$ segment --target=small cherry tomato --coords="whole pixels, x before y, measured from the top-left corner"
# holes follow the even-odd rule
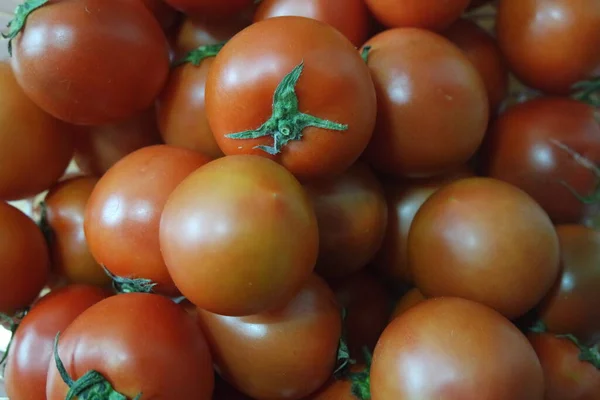
[[[412,27],[433,30],[441,30],[447,27],[460,17],[469,4],[471,0],[446,0],[442,2],[438,0],[365,0],[366,3],[370,10],[380,22],[389,27]]]

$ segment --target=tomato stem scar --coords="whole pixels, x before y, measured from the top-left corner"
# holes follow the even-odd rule
[[[7,26],[9,29],[9,33],[2,33],[2,37],[5,39],[9,39],[8,46],[8,52],[12,57],[12,41],[18,34],[23,28],[30,13],[41,7],[45,5],[50,0],[26,0],[25,2],[17,6],[14,13],[14,18],[9,22]]]
[[[201,46],[193,50],[188,53],[182,58],[175,62],[172,66],[174,68],[185,64],[190,63],[195,66],[199,66],[202,61],[207,58],[214,57],[218,54],[218,52],[222,49],[226,42],[224,42],[217,44],[207,45]]]
[[[102,267],[107,275],[111,278],[113,288],[116,292],[121,294],[126,293],[153,293],[153,290],[156,285],[153,281],[149,279],[137,278],[125,278],[117,276],[113,274],[102,264]]]

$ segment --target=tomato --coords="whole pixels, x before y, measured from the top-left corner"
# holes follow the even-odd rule
[[[79,125],[93,125],[110,123],[132,115],[149,107],[166,81],[169,65],[169,53],[167,41],[158,23],[141,2],[113,0],[60,0],[46,3],[32,11],[24,8],[23,13],[29,13],[25,24],[20,24],[17,16],[11,26],[11,35],[16,35],[12,42],[12,66],[18,82],[28,96],[45,111],[62,120]]]
[[[311,18],[327,23],[338,30],[346,36],[355,46],[360,47],[367,39],[369,24],[369,13],[363,0],[307,0],[300,2],[293,0],[262,0],[254,16],[254,21],[257,22],[269,18],[284,16],[297,16]]]
[[[576,82],[597,76],[600,72],[600,54],[597,50],[600,46],[600,3],[596,0],[551,0],[547,1],[529,0],[503,0],[499,3],[496,25],[498,42],[513,72],[527,85],[551,93],[566,94]]]
[[[0,313],[10,315],[21,309],[28,307],[36,298],[46,283],[49,275],[49,262],[48,249],[42,233],[31,219],[16,208],[4,202],[0,202],[0,259],[2,263],[0,270]]]
[[[35,105],[22,91],[15,79],[9,64],[4,62],[0,62],[0,122],[1,127],[0,134],[0,199],[11,200],[21,199],[35,195],[47,189],[60,178],[69,163],[73,153],[73,136],[75,132],[74,128],[49,116]]]
[[[412,288],[401,297],[395,305],[394,309],[390,318],[390,321],[405,313],[408,310],[426,300],[426,298],[421,292],[418,288]]]
[[[223,315],[251,315],[283,304],[291,299],[314,269],[318,251],[318,231],[316,218],[308,197],[297,180],[281,166],[267,159],[256,156],[232,156],[215,160],[194,172],[174,190],[164,208],[160,225],[160,243],[162,252],[171,277],[183,295],[200,308]]]
[[[469,4],[471,0],[448,0],[441,2],[438,0],[364,0],[372,13],[380,22],[389,27],[413,27],[434,30],[441,30],[447,27],[460,17]]]
[[[226,155],[245,154],[259,155],[279,162],[302,181],[331,177],[342,173],[356,161],[370,140],[375,122],[376,98],[368,69],[354,47],[343,35],[324,23],[303,17],[279,17],[264,20],[250,26],[230,40],[217,56],[210,70],[206,88],[206,107],[209,123],[219,146]]]
[[[319,255],[316,270],[321,276],[332,278],[348,276],[366,266],[381,246],[388,219],[386,203],[382,187],[378,180],[369,167],[363,164],[356,164],[337,178],[313,182],[304,186],[314,206],[319,228]]]
[[[556,228],[561,247],[561,272],[558,280],[553,289],[546,297],[539,311],[539,316],[550,332],[561,334],[572,334],[585,343],[591,345],[600,342],[600,310],[598,306],[600,302],[600,232],[578,225],[561,225]]]
[[[482,399],[491,400],[542,400],[544,396],[544,383],[542,369],[534,351],[523,334],[512,324],[498,313],[478,303],[456,298],[438,298],[426,301],[414,307],[391,322],[382,335],[374,352],[371,369],[371,392],[373,400],[400,399],[427,399],[462,400]]]
[[[109,296],[109,293],[97,287],[85,285],[71,285],[52,292],[41,299],[22,320],[13,338],[8,358],[4,377],[8,396],[12,399],[45,399],[48,368],[52,355],[53,342],[57,333],[63,330],[80,314],[89,307]]]
[[[373,138],[365,154],[366,159],[379,171],[396,176],[423,177],[442,174],[465,163],[473,156],[483,139],[488,122],[488,101],[485,87],[479,73],[462,51],[446,39],[434,33],[419,29],[401,28],[386,31],[370,39],[362,50],[369,48],[368,63],[377,92],[378,107],[377,124]]]
[[[448,184],[433,194],[418,211],[411,226],[408,239],[408,261],[417,287],[426,297],[453,296],[476,301],[489,306],[511,319],[521,316],[534,307],[550,289],[556,280],[559,268],[559,243],[555,229],[547,215],[532,198],[517,188],[501,181],[488,178],[468,178]]]
[[[91,370],[98,371],[114,388],[110,395],[115,396],[114,390],[130,399],[142,393],[142,399],[187,399],[210,400],[214,385],[214,376],[210,352],[206,340],[194,320],[177,305],[167,298],[153,294],[139,293],[129,293],[108,298],[92,306],[77,317],[60,336],[56,355],[61,359],[68,375],[74,380],[78,380]],[[46,394],[48,400],[64,400],[69,389],[60,376],[55,362],[50,362]],[[100,383],[89,388],[88,394],[100,390]]]
[[[365,365],[361,364],[356,364],[352,366],[350,375],[341,379],[331,379],[330,382],[318,391],[308,396],[303,400],[353,400],[370,398],[365,394],[369,394],[368,383],[368,370],[365,370]],[[359,397],[354,394],[356,392],[365,397]]]
[[[280,308],[255,315],[242,317],[230,317],[213,314],[207,311],[199,310],[199,322],[208,339],[214,357],[217,370],[221,376],[242,392],[253,398],[264,399],[299,399],[315,391],[323,385],[333,373],[341,330],[341,313],[333,294],[324,281],[314,275],[308,279],[290,302]]]
[[[166,3],[188,15],[195,16],[205,16],[211,18],[221,18],[240,13],[252,6],[254,0],[164,0]]]
[[[143,148],[127,156],[112,167],[97,183],[87,203],[84,221],[84,228],[89,248],[96,261],[103,265],[113,274],[122,278],[147,279],[158,285],[154,288],[158,292],[173,295],[178,293],[164,263],[159,244],[159,224],[162,211],[169,195],[185,177],[208,161],[206,157],[196,152],[164,145]]]
[[[168,30],[170,28],[176,23],[177,19],[177,14],[175,10],[167,5],[163,0],[142,0],[148,10],[150,10],[164,30]]]
[[[596,164],[600,163],[600,114],[591,106],[565,98],[539,98],[511,107],[492,124],[483,155],[485,173],[492,177],[506,181],[519,187],[532,196],[548,213],[555,223],[576,223],[593,210],[593,205],[587,204],[578,197],[583,196],[592,200],[597,197],[596,188],[599,179]]]

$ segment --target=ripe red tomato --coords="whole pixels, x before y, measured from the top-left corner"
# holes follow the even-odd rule
[[[84,228],[89,248],[96,261],[103,265],[114,275],[125,278],[140,279],[147,279],[158,285],[154,288],[158,292],[173,295],[178,293],[164,263],[159,244],[159,226],[161,214],[168,197],[181,181],[191,173],[208,161],[206,157],[194,151],[162,145],[143,148],[125,157],[111,168],[98,182],[89,198],[85,213]]]
[[[206,340],[194,320],[181,308],[169,299],[158,295],[141,293],[130,293],[110,297],[90,307],[77,317],[60,336],[57,352],[70,378],[77,380],[92,370],[97,371],[111,384],[115,391],[130,399],[142,393],[142,399],[187,399],[210,400],[214,385],[214,376],[210,352]],[[46,394],[48,400],[64,400],[69,390],[59,373],[55,362],[50,362]]]
[[[211,128],[219,146],[226,155],[243,154],[259,155],[279,162],[302,181],[339,175],[355,162],[370,140],[375,122],[376,98],[369,72],[355,48],[342,34],[324,23],[303,17],[277,17],[258,22],[245,29],[228,42],[216,58],[210,70],[206,88],[206,109]]]
[[[13,338],[8,357],[4,376],[7,394],[12,399],[46,399],[46,383],[49,363],[51,359],[54,340],[57,333],[65,329],[78,315],[91,306],[109,296],[110,293],[94,286],[82,285],[71,285],[52,292],[39,300],[21,322]]]
[[[551,0],[547,1],[529,0],[502,0],[498,6],[496,30],[499,44],[506,57],[511,69],[525,84],[550,93],[566,94],[576,82],[597,76],[600,72],[600,54],[597,50],[600,46],[600,3],[596,0]]]
[[[426,298],[421,292],[418,288],[413,288],[405,293],[395,305],[394,309],[390,318],[390,322],[410,309],[420,303],[426,300]]]
[[[410,399],[479,400],[542,400],[544,396],[544,383],[542,369],[534,351],[523,334],[509,321],[496,312],[478,303],[456,298],[439,298],[426,301],[414,307],[391,322],[382,335],[374,352],[371,369],[371,392],[373,400]]]
[[[416,285],[426,297],[454,296],[476,301],[489,306],[511,319],[521,316],[534,307],[550,289],[557,278],[559,267],[559,242],[553,225],[547,215],[532,198],[517,188],[504,182],[488,178],[468,178],[448,184],[430,196],[417,213],[411,226],[408,239],[408,260]]]
[[[367,160],[379,171],[398,176],[423,177],[441,174],[464,164],[473,156],[483,139],[487,127],[489,107],[485,86],[476,69],[462,51],[446,39],[434,33],[419,29],[401,28],[386,31],[370,39],[362,49],[369,47],[368,63],[377,92],[377,124],[373,138],[365,154]]]
[[[256,156],[232,156],[215,160],[194,172],[174,190],[164,208],[160,225],[160,243],[162,252],[171,277],[183,295],[200,308],[224,315],[251,315],[280,305],[290,300],[314,269],[318,251],[318,231],[316,219],[310,200],[297,180],[281,166],[265,158]]]
[[[76,124],[89,125],[106,124],[132,115],[149,107],[166,81],[169,67],[169,53],[167,41],[158,23],[141,2],[114,0],[63,0],[49,2],[31,12],[22,28],[15,18],[10,30],[17,35],[12,42],[12,65],[17,80],[28,96],[45,111],[62,120]]]
[[[221,18],[240,13],[252,6],[254,0],[164,0],[166,3],[190,16],[203,16],[211,18]]]
[[[389,27],[413,27],[434,30],[441,30],[447,27],[459,18],[470,2],[470,0],[448,0],[441,2],[438,0],[364,0],[373,14],[380,22]]]
[[[370,398],[368,381],[369,377],[368,369],[362,364],[354,364],[351,368],[350,376],[339,379],[331,379],[326,385],[316,392],[308,396],[303,400],[349,400],[366,399]],[[360,394],[361,396],[354,395],[356,393]]]
[[[322,279],[313,274],[304,284],[302,288],[289,303],[280,308],[255,315],[242,317],[230,317],[213,314],[207,311],[199,310],[199,321],[211,346],[217,370],[225,379],[242,392],[256,399],[300,399],[321,387],[333,374],[341,331],[341,312],[336,303],[334,295]]]

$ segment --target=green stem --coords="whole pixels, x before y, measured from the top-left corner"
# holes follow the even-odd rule
[[[590,80],[579,82],[574,85],[572,89],[576,91],[573,94],[573,98],[579,101],[585,102],[595,107],[600,107],[600,100],[599,96],[600,92],[600,77],[597,77]]]
[[[579,360],[592,364],[596,369],[600,370],[600,352],[596,346],[592,347],[588,347],[582,344],[574,335],[570,334],[563,334],[559,335],[554,335],[558,338],[561,338],[569,340],[577,346],[580,351]]]
[[[193,50],[188,53],[184,57],[173,63],[173,67],[177,67],[187,63],[190,63],[195,66],[199,66],[203,60],[207,59],[205,58],[215,57],[224,46],[226,42],[223,42],[218,44],[208,45],[201,46]]]
[[[130,293],[154,293],[154,289],[157,284],[150,279],[138,278],[125,278],[117,276],[113,274],[102,264],[102,267],[107,275],[111,278],[112,282],[113,289],[119,294]]]
[[[5,39],[9,39],[8,46],[8,52],[12,57],[12,41],[24,27],[27,19],[30,14],[37,9],[45,5],[50,0],[26,0],[25,2],[17,6],[14,14],[14,18],[9,22],[7,26],[9,29],[8,33],[2,33],[2,37]]]
[[[340,379],[346,376],[348,372],[351,365],[356,363],[356,361],[352,359],[350,353],[346,338],[347,336],[347,331],[345,326],[345,322],[347,314],[347,310],[343,307],[341,311],[342,327],[342,332],[340,337],[338,346],[336,367],[333,374],[336,379]]]
[[[361,57],[365,63],[366,64],[368,64],[368,59],[370,52],[372,48],[371,46],[367,45],[368,46],[364,46],[361,52]]]
[[[365,368],[361,371],[357,372],[354,372],[349,375],[349,379],[351,380],[351,392],[357,399],[362,400],[371,400],[370,385],[370,371],[372,360],[372,355],[370,351],[367,347],[363,347],[363,351],[366,364]]]
[[[535,322],[529,329],[530,332],[539,334],[544,333],[548,330],[547,329],[546,324],[541,320],[539,320]]]

